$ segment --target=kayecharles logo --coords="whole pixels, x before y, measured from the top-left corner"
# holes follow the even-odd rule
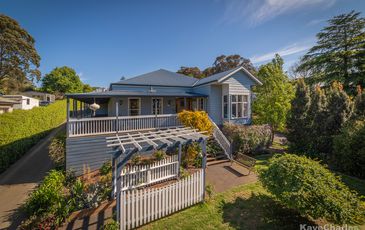
[[[361,229],[357,226],[353,226],[345,224],[345,225],[340,226],[329,224],[324,225],[322,226],[310,225],[304,224],[300,224],[300,230],[359,230]]]

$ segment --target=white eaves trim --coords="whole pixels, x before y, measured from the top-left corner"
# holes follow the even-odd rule
[[[263,83],[254,76],[247,70],[243,67],[241,67],[239,68],[234,71],[233,71],[230,73],[219,79],[218,80],[219,83],[223,82],[225,80],[234,74],[241,70],[242,70],[257,83],[260,85],[263,85]]]

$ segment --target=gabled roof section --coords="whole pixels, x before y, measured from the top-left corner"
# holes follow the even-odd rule
[[[219,73],[215,74],[205,78],[201,79],[194,84],[194,86],[197,86],[207,84],[213,82],[221,82],[225,80],[231,76],[232,75],[239,71],[243,71],[255,82],[260,85],[262,85],[261,81],[260,81],[247,70],[244,67],[240,66],[242,67],[237,67],[233,69],[229,70]]]
[[[117,82],[112,84],[138,85],[159,86],[166,86],[189,87],[193,86],[194,83],[198,81],[198,79],[181,74],[173,72],[164,69],[160,69],[155,71],[144,74]]]

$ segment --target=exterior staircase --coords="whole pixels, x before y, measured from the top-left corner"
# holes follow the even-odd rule
[[[219,150],[213,155],[213,154],[208,152],[207,159],[207,166],[218,164],[226,162],[233,160],[232,155],[232,149],[231,144],[229,141],[212,119],[209,118],[211,122],[213,125],[213,138],[215,138],[210,140],[207,142],[214,146],[215,145],[217,146]]]

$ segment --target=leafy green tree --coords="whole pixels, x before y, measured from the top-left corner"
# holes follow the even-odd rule
[[[186,67],[182,66],[177,72],[178,73],[183,74],[187,76],[190,76],[196,78],[201,78],[205,77],[201,70],[197,67]]]
[[[21,90],[23,86],[27,84],[35,79],[40,80],[41,73],[38,69],[40,62],[40,57],[35,48],[35,39],[13,19],[0,13],[0,86],[5,92],[17,91]]]
[[[310,91],[302,78],[297,81],[296,88],[295,96],[291,103],[291,108],[288,114],[287,123],[287,132],[288,130],[287,138],[289,142],[289,146],[292,151],[297,152],[303,153],[307,150],[309,134],[310,132],[310,127],[308,123],[308,112],[310,105]]]
[[[93,87],[88,84],[83,84],[83,92],[86,93],[91,92],[95,90],[95,87]]]
[[[58,93],[62,94],[67,93],[79,93],[83,92],[84,87],[79,77],[73,69],[69,67],[65,66],[59,68],[57,67],[50,72],[51,73],[46,74],[42,80],[42,90],[47,92],[54,93]]]
[[[309,50],[309,52],[302,58],[301,63],[297,70],[300,71],[309,71],[313,77],[308,78],[312,83],[324,82],[328,84],[332,83],[334,81],[338,81],[344,84],[346,90],[354,94],[356,85],[365,86],[365,80],[364,76],[365,72],[365,19],[361,17],[359,12],[351,11],[350,13],[338,15],[328,21],[329,25],[322,29],[320,33],[317,34],[317,44]]]
[[[280,203],[289,208],[297,210],[300,214],[309,216],[315,219],[324,218],[337,224],[349,223],[355,223],[364,218],[364,207],[362,207],[361,202],[357,194],[353,192],[329,170],[316,161],[307,158],[303,156],[299,156],[290,154],[278,155],[270,160],[268,168],[264,168],[260,171],[259,176],[260,180],[265,188],[278,199]]]
[[[257,95],[257,98],[253,104],[253,109],[255,116],[256,114],[255,122],[262,124],[269,124],[275,132],[276,130],[283,131],[285,128],[287,114],[290,109],[291,105],[291,101],[294,96],[294,91],[293,87],[283,69],[283,59],[277,54],[271,62],[260,67],[258,73],[258,77],[262,79],[263,85],[255,87],[255,91]]]
[[[242,66],[251,73],[255,75],[257,71],[249,59],[242,57],[241,56],[237,54],[232,54],[234,55],[222,55],[218,56],[211,67],[206,68],[203,72],[204,76],[209,76],[218,73],[226,71],[237,67]]]

